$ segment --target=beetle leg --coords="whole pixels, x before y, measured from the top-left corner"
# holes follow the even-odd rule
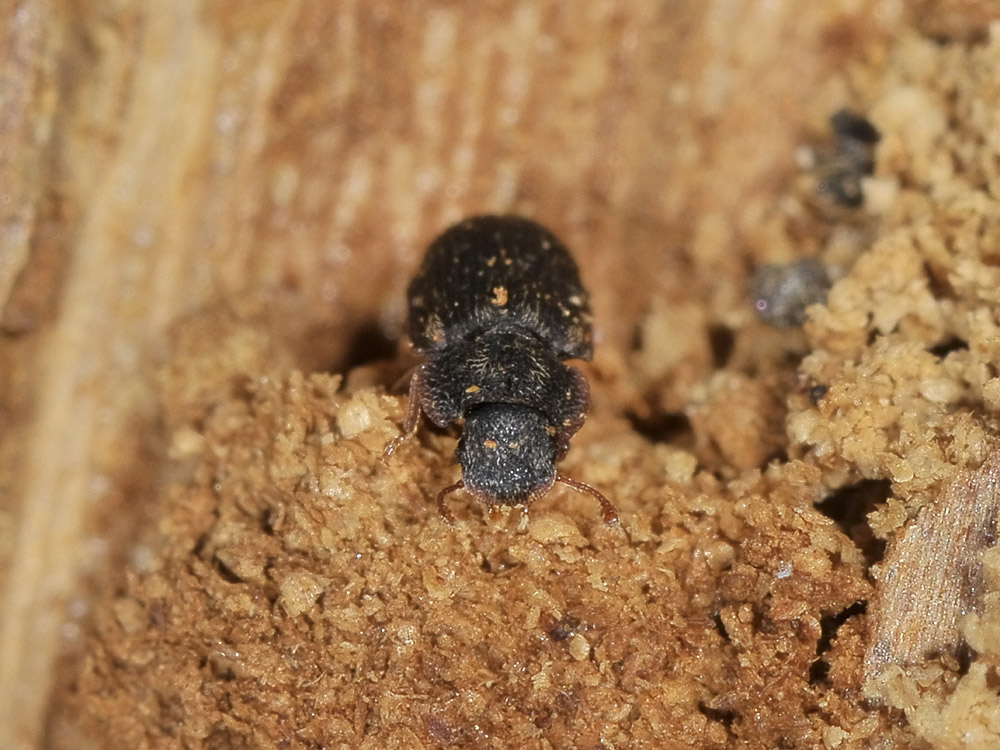
[[[407,411],[401,434],[388,442],[385,447],[382,454],[383,463],[392,455],[402,442],[413,435],[416,431],[419,421],[425,388],[425,365],[420,365],[413,373],[410,382]]]
[[[455,524],[455,518],[450,509],[446,506],[444,502],[447,495],[464,487],[464,482],[461,480],[442,489],[438,494],[436,501],[440,515],[450,524]]]

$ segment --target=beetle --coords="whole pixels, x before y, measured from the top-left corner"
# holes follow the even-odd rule
[[[815,258],[804,258],[788,263],[766,263],[756,270],[751,283],[754,305],[759,318],[770,325],[785,328],[800,326],[806,322],[806,308],[813,304],[824,303],[831,284],[830,276],[824,266]]]
[[[490,506],[528,506],[558,482],[591,495],[600,503],[605,523],[618,524],[617,509],[597,489],[559,474],[554,465],[566,455],[572,437],[584,423],[589,404],[589,386],[583,373],[563,360],[592,358],[591,318],[588,295],[581,282],[577,265],[562,242],[537,222],[513,215],[485,215],[469,218],[445,230],[430,246],[408,289],[408,329],[413,348],[426,358],[411,376],[408,407],[402,433],[385,447],[386,458],[417,428],[422,411],[439,428],[460,422],[464,425],[455,455],[463,473],[460,480],[437,493],[439,513],[450,523],[455,518],[444,502],[447,495],[461,488]]]
[[[851,209],[859,208],[864,202],[862,183],[864,177],[872,175],[876,164],[875,151],[882,135],[866,118],[846,109],[840,109],[831,116],[829,121],[836,138],[833,152],[821,157],[815,168],[818,192],[831,198],[836,204]]]

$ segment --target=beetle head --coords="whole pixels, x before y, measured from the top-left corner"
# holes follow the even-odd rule
[[[555,460],[557,451],[553,429],[541,412],[526,406],[508,404],[484,404],[467,413],[464,432],[458,444],[457,459],[462,468],[464,487],[488,504],[518,505],[526,503],[550,490],[556,478]]]

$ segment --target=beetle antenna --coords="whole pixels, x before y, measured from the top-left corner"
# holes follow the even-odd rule
[[[440,515],[450,524],[455,524],[455,517],[448,507],[444,503],[445,497],[449,494],[453,492],[464,488],[464,482],[460,480],[455,483],[444,488],[438,493],[436,501]]]
[[[592,486],[569,478],[560,474],[556,474],[555,481],[566,485],[578,491],[587,493],[593,496],[601,505],[603,519],[606,524],[610,526],[617,526],[619,522],[618,512],[614,506],[605,496]]]

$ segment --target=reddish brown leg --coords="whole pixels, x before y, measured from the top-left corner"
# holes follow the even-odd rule
[[[562,483],[578,491],[589,493],[600,503],[604,522],[610,526],[617,526],[619,523],[619,518],[617,510],[605,496],[593,487],[584,483],[576,481],[562,475],[557,474],[555,481]]]
[[[392,455],[402,442],[413,435],[416,431],[419,422],[423,392],[425,387],[424,382],[424,366],[420,365],[413,373],[410,382],[407,411],[401,434],[387,443],[382,454],[383,463]]]
[[[455,524],[455,518],[451,511],[444,503],[445,497],[449,494],[460,489],[464,488],[464,482],[460,479],[459,481],[442,489],[437,496],[437,504],[440,515],[450,524]]]

